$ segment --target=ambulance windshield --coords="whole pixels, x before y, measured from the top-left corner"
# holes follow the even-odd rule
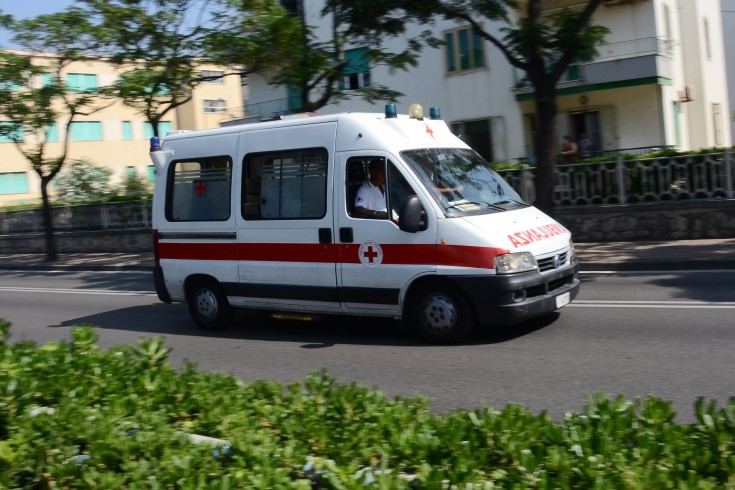
[[[412,168],[447,214],[456,214],[505,211],[529,206],[491,167],[489,163],[472,150],[455,148],[433,148],[404,151],[400,154]]]

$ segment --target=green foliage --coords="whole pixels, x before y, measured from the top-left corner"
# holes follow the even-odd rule
[[[111,171],[107,168],[97,166],[85,160],[75,160],[57,176],[53,182],[57,195],[57,199],[62,202],[78,202],[104,198],[110,191],[108,183]]]
[[[380,392],[354,384],[340,384],[322,372],[312,374],[301,384],[284,385],[266,381],[243,382],[232,376],[199,371],[191,363],[177,371],[166,361],[170,352],[161,338],[142,339],[137,346],[119,346],[106,350],[98,348],[96,331],[90,327],[73,327],[70,340],[39,345],[29,342],[8,343],[10,324],[0,321],[0,488],[216,488],[353,489],[362,488],[419,489],[450,488],[585,488],[643,489],[658,488],[731,488],[735,479],[735,398],[724,409],[700,399],[695,404],[697,423],[677,424],[670,404],[652,396],[636,402],[598,392],[590,397],[583,413],[567,413],[562,421],[553,421],[544,413],[536,415],[515,404],[499,410],[486,408],[432,414],[424,397],[386,399]]]

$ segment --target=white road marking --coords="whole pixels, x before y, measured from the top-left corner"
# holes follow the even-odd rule
[[[70,294],[104,295],[142,296],[156,296],[156,293],[152,291],[120,291],[97,289],[93,289],[75,288],[71,289],[67,288],[42,288],[20,287],[0,287],[0,292],[4,291],[11,292],[41,293]]]

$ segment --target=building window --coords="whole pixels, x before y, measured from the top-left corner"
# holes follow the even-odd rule
[[[156,178],[156,170],[155,165],[148,165],[147,170],[147,178],[148,182],[155,182]]]
[[[98,90],[97,78],[97,74],[91,74],[69,73],[67,76],[67,84],[70,91],[75,92],[94,92]]]
[[[492,149],[492,143],[491,124],[489,119],[452,123],[452,131],[456,134],[466,143],[470,146],[489,162],[494,161]]]
[[[69,129],[70,131],[71,141],[102,141],[102,123],[98,121],[83,121],[79,122],[72,122]]]
[[[722,117],[721,104],[717,103],[713,103],[712,106],[713,128],[714,132],[714,143],[716,147],[722,145],[723,138]]]
[[[207,70],[202,70],[200,75],[204,80],[200,83],[207,84],[224,84],[223,71]]]
[[[226,101],[223,99],[204,99],[204,113],[223,113],[227,111]]]
[[[1,81],[0,84],[0,91],[4,91],[17,92],[20,90],[20,86],[17,83],[9,81]]]
[[[46,87],[52,85],[53,81],[53,75],[50,73],[43,73],[40,75],[40,79],[41,87]]]
[[[160,121],[158,124],[158,133],[160,137],[165,137],[167,133],[172,130],[172,123],[169,121]],[[153,128],[150,122],[146,121],[144,125],[144,139],[148,140],[149,139],[154,136]]]
[[[486,66],[485,60],[483,39],[472,31],[472,27],[465,27],[444,32],[444,36],[446,57],[446,67],[447,73],[452,73],[483,68]]]
[[[219,156],[188,160],[176,161],[169,166],[171,184],[167,192],[166,207],[165,211],[167,220],[172,221],[225,221],[229,219],[231,205],[230,201],[231,189],[232,161],[229,156]]]
[[[11,173],[0,173],[0,195],[15,194],[23,194],[29,192],[28,180],[25,172],[15,172]]]
[[[22,127],[19,126],[11,122],[6,121],[4,122],[0,122],[0,126],[3,130],[0,130],[0,143],[9,143],[22,142],[24,139],[24,133]]]
[[[326,215],[327,189],[327,150],[323,148],[309,148],[297,150],[252,154],[246,155],[244,162],[242,202],[243,217],[250,220],[269,219],[320,219]]]
[[[359,48],[345,51],[344,56],[345,64],[342,71],[343,75],[340,81],[340,88],[343,90],[352,90],[371,86],[370,65],[367,56],[367,48]]]
[[[130,121],[122,121],[122,136],[123,140],[128,141],[132,140],[133,138],[132,122]]]

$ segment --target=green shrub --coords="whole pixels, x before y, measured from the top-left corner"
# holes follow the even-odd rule
[[[723,409],[699,399],[695,405],[698,421],[693,424],[676,424],[670,404],[655,397],[633,401],[598,393],[591,396],[583,413],[568,413],[561,422],[552,420],[545,414],[534,415],[517,404],[498,410],[487,407],[439,414],[431,412],[424,397],[386,399],[380,392],[354,384],[341,384],[323,373],[312,374],[301,384],[284,385],[267,381],[243,382],[233,376],[199,371],[190,363],[177,372],[167,361],[169,350],[161,338],[142,339],[137,346],[120,346],[105,350],[98,348],[94,328],[73,327],[70,341],[53,342],[40,346],[28,341],[9,343],[9,323],[0,320],[0,487],[38,489],[66,488],[187,489],[273,488],[312,489],[402,488],[413,489],[572,488],[650,489],[655,488],[731,488],[735,479],[735,400]]]
[[[63,202],[80,202],[104,198],[106,195],[110,194],[110,189],[108,183],[111,172],[108,168],[97,166],[85,160],[75,160],[65,167],[52,182],[57,195],[57,200]]]

